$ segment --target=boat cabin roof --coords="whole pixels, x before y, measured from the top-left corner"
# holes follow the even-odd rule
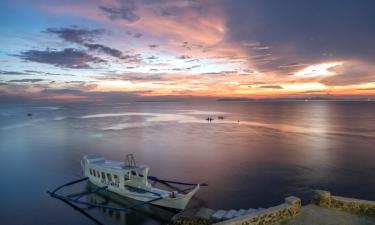
[[[145,165],[129,166],[125,165],[125,162],[116,161],[108,160],[103,157],[99,155],[89,155],[84,158],[91,164],[93,164],[99,167],[105,168],[113,170],[125,171],[127,170],[131,171],[132,170],[143,170],[149,167]]]

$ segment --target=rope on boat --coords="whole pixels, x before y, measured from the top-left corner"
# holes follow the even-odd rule
[[[148,179],[159,182],[164,183],[178,184],[182,185],[193,186],[195,186],[199,184],[193,183],[179,182],[175,181],[167,180],[160,179],[154,176],[148,176]],[[204,183],[198,185],[202,186],[208,186],[208,184]]]

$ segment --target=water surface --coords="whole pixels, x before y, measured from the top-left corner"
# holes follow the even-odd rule
[[[123,160],[126,153],[134,153],[138,162],[151,166],[150,174],[164,178],[192,182],[204,182],[210,185],[201,189],[189,207],[202,206],[218,209],[266,207],[281,203],[286,196],[295,195],[307,201],[315,188],[331,190],[334,194],[375,200],[375,104],[371,102],[309,102],[165,102],[58,104],[2,104],[0,110],[0,153],[1,199],[0,224],[94,224],[94,222],[64,203],[48,196],[45,192],[60,184],[80,177],[80,158],[87,153],[99,153],[113,160]],[[124,215],[90,208],[88,213],[105,224],[159,224],[165,222],[160,216],[154,216],[141,211]],[[92,196],[90,201],[102,201],[101,196]],[[206,117],[213,117],[213,122],[206,122]],[[222,121],[217,116],[224,116]]]

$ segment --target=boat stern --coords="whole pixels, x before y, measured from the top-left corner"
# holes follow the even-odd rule
[[[200,186],[198,183],[191,191],[185,194],[180,194],[176,196],[169,196],[157,201],[153,202],[152,204],[153,204],[165,207],[172,208],[180,210],[184,210],[188,204],[191,199],[200,188]]]

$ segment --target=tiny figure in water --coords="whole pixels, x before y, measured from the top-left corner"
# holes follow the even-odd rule
[[[218,116],[218,119],[223,120],[224,118],[224,116]]]
[[[210,122],[215,119],[212,119],[214,118],[209,117],[205,119],[209,122]]]

